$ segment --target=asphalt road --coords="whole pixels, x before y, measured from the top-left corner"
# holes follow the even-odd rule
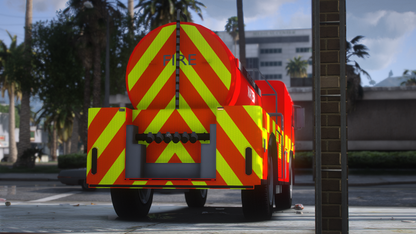
[[[0,198],[6,199],[11,201],[20,202],[36,201],[45,202],[53,201],[54,202],[77,202],[98,203],[102,202],[106,203],[111,202],[109,190],[98,189],[90,192],[83,191],[80,186],[68,186],[56,181],[46,182],[48,181],[0,181]],[[357,206],[416,207],[416,184],[403,185],[388,185],[349,187],[349,206]],[[241,205],[240,190],[209,190],[208,195],[207,204],[213,205],[218,204],[228,204],[237,206]],[[293,204],[314,205],[314,186],[294,186],[293,195]],[[155,193],[153,202],[156,204],[171,204],[186,205],[183,193],[179,192],[172,194],[167,194],[162,191]]]

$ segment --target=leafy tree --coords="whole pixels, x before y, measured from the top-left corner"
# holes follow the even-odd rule
[[[370,81],[371,83],[375,83],[374,82],[368,72],[361,68],[358,63],[354,60],[351,60],[351,57],[354,56],[365,59],[365,58],[370,56],[368,52],[369,48],[362,44],[358,44],[360,40],[364,38],[365,37],[360,35],[355,37],[349,42],[346,42],[346,61],[349,67],[350,66],[351,66],[356,74],[362,74],[366,76]],[[348,64],[348,63],[352,63],[353,64]]]
[[[138,24],[143,26],[147,29],[152,30],[160,26],[171,22],[175,22],[177,17],[177,10],[180,10],[187,19],[186,21],[193,22],[192,17],[189,10],[195,11],[201,19],[203,19],[202,14],[201,7],[205,7],[204,3],[194,0],[140,0],[138,4],[134,7],[139,8],[140,16],[138,19]],[[183,16],[181,16],[181,20],[185,20]]]
[[[237,56],[236,53],[236,43],[238,39],[238,18],[237,16],[233,16],[233,17],[228,18],[227,22],[225,26],[225,30],[229,33],[233,40],[234,44],[234,55]]]
[[[292,59],[289,59],[285,69],[286,69],[287,73],[287,75],[290,75],[290,78],[303,78],[307,77],[307,73],[308,61],[306,60],[302,60],[302,57],[300,56],[296,57],[294,57],[292,61]]]
[[[78,128],[72,129],[72,124],[75,115],[80,116],[82,112],[84,84],[83,76],[84,72],[80,58],[78,54],[78,49],[75,45],[80,33],[79,28],[73,26],[73,22],[63,14],[58,14],[58,19],[47,22],[39,22],[34,25],[33,34],[34,36],[33,47],[36,52],[35,56],[36,60],[36,70],[40,77],[40,87],[38,90],[39,99],[44,102],[44,106],[37,115],[38,123],[40,118],[46,118],[45,124],[53,124],[52,128],[62,129],[61,125],[66,127],[64,131],[58,131],[58,135],[65,141],[73,134],[78,135]],[[61,115],[66,112],[65,118],[60,117],[60,122],[57,122],[57,114]],[[52,150],[52,158],[56,161],[56,150]],[[49,132],[53,133],[56,131],[52,130]],[[44,129],[48,129],[46,125]],[[66,122],[60,123],[64,120]]]
[[[9,116],[9,155],[8,162],[16,162],[17,158],[17,148],[15,138],[15,134],[14,130],[16,125],[15,112],[15,98],[20,100],[21,95],[19,83],[15,80],[17,76],[22,75],[18,73],[23,69],[23,64],[21,59],[24,53],[24,44],[17,45],[17,35],[13,36],[8,32],[7,32],[11,40],[11,43],[9,47],[6,46],[3,41],[0,40],[0,83],[1,87],[2,97],[4,97],[6,91],[7,91],[10,103],[8,108]]]

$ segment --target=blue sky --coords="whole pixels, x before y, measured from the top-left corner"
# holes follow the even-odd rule
[[[366,36],[362,42],[369,47],[370,58],[364,59],[356,59],[363,69],[367,70],[375,81],[379,82],[387,77],[391,70],[395,76],[401,75],[405,69],[416,70],[416,0],[347,0],[347,41],[358,35]],[[243,2],[246,30],[262,30],[304,28],[311,28],[311,0],[244,0]],[[18,35],[18,41],[22,42],[24,38],[24,21],[26,0],[0,0],[0,39],[7,44],[11,43],[5,30],[8,30],[12,35]],[[215,31],[222,31],[228,18],[236,15],[236,0],[198,0],[208,6],[203,11],[204,20],[202,22],[195,14],[193,18],[195,22],[203,25]],[[33,21],[52,19],[56,11],[65,8],[67,0],[33,0]],[[369,85],[368,80],[363,76],[362,81],[363,86]],[[127,6],[127,0],[120,0],[124,2]],[[134,0],[136,5],[138,0]]]

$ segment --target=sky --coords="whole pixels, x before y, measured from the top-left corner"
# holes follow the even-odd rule
[[[357,35],[361,35],[365,38],[360,42],[369,48],[370,57],[365,59],[355,59],[363,69],[370,73],[373,80],[377,83],[388,77],[389,72],[393,71],[393,76],[400,76],[405,69],[416,70],[416,0],[347,0],[347,40],[349,41]],[[311,28],[311,0],[243,0],[244,18],[246,30],[265,30]],[[9,31],[13,35],[17,35],[18,43],[23,42],[24,36],[24,21],[26,0],[0,0],[0,38],[9,46],[10,40],[5,30]],[[214,31],[223,31],[228,18],[237,15],[236,6],[236,0],[198,0],[207,6],[203,10],[204,20],[200,20],[197,15],[193,15],[194,22],[202,25]],[[51,19],[56,15],[56,10],[65,9],[67,0],[33,0],[33,22]],[[369,86],[369,80],[362,76],[362,86]],[[127,6],[127,0],[120,0],[124,2]],[[139,0],[135,0],[136,5]]]

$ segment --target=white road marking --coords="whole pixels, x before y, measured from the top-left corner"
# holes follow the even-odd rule
[[[73,192],[71,193],[64,193],[52,196],[39,199],[35,200],[27,201],[30,202],[45,202],[58,199],[65,197],[67,197],[81,192]]]

